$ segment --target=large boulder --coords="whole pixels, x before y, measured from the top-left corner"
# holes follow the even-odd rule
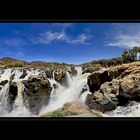
[[[87,81],[89,88],[90,92],[93,92],[99,90],[100,87],[104,82],[109,81],[110,81],[110,76],[109,78],[108,70],[104,69],[101,70],[93,73],[89,76],[88,77],[88,83]]]
[[[99,111],[98,113],[96,110],[90,110],[88,107],[88,106],[81,102],[77,101],[75,101],[71,102],[65,103],[63,107],[57,109],[57,110],[50,112],[42,114],[39,115],[42,117],[78,117],[82,116],[85,117],[82,115],[87,115],[89,117],[100,117],[102,116]]]
[[[37,77],[32,77],[27,80],[24,80],[23,83],[25,87],[24,92],[25,92],[25,96],[24,100],[28,100],[28,106],[30,109],[32,113],[37,114],[43,105],[47,105],[50,99],[50,96],[52,88],[50,85],[49,81],[47,79],[45,80],[42,79]]]
[[[18,88],[16,82],[14,82],[10,81],[9,84],[9,91],[7,101],[8,111],[12,111],[15,99],[16,99],[18,92]]]
[[[97,110],[102,112],[109,111],[113,110],[117,107],[115,102],[111,101],[108,97],[104,96],[103,94],[99,92],[95,92],[95,93],[90,95],[90,94],[87,95],[86,102],[85,102],[88,106],[91,110],[92,109]]]
[[[59,82],[59,83],[63,83],[64,79],[65,81],[66,74],[66,70],[61,69],[57,69],[56,71],[55,69],[54,76],[55,80]]]
[[[27,75],[27,73],[25,69],[23,69],[23,72],[21,76],[20,75],[20,79],[25,78]]]

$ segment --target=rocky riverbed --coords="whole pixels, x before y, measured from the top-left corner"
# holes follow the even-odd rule
[[[88,78],[88,83],[91,94],[88,94],[86,99],[86,103],[89,107],[90,109],[94,109],[102,112],[111,111],[115,109],[119,106],[127,106],[128,103],[132,101],[140,101],[140,62],[132,62],[134,63],[125,64],[118,66],[113,67],[106,69],[102,69],[98,71],[92,73]]]

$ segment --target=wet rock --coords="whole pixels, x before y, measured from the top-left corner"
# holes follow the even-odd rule
[[[66,75],[66,71],[61,69],[56,69],[58,70],[54,72],[54,76],[55,80],[59,82],[61,84],[63,84],[65,81]]]
[[[96,93],[91,95],[89,94],[87,95],[86,102],[85,102],[88,106],[90,109],[98,110],[99,111],[104,112],[113,110],[117,107],[115,103],[108,98],[104,96],[100,93],[96,92]]]
[[[24,78],[28,75],[27,74],[26,70],[23,69],[23,72],[21,76],[20,75],[20,79]]]
[[[16,82],[10,82],[9,85],[9,92],[7,100],[8,111],[12,111],[15,99],[16,99],[18,92],[18,88]]]
[[[15,76],[15,73],[11,75],[10,80],[13,80]]]
[[[28,105],[32,113],[33,113],[37,114],[43,105],[47,105],[50,99],[50,94],[52,89],[48,80],[47,79],[45,80],[41,79],[37,77],[33,77],[31,78],[27,79],[29,80],[24,80],[23,82],[25,86],[25,91],[24,89],[25,95],[25,99],[28,100],[28,104],[30,105]]]
[[[1,81],[0,84],[1,85],[3,86],[8,83],[8,80],[3,80],[5,81]]]
[[[16,82],[10,82],[9,87],[9,94],[15,98],[17,96],[18,90]]]
[[[46,70],[45,72],[47,77],[49,78],[53,78],[53,73],[52,75],[53,71],[51,70]]]

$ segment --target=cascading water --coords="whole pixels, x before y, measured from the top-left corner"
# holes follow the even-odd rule
[[[41,110],[40,115],[41,115],[47,112],[55,110],[61,107],[66,103],[68,102],[75,101],[79,100],[85,102],[86,96],[89,92],[89,90],[87,84],[87,78],[90,73],[87,73],[82,75],[82,69],[83,68],[79,67],[74,68],[77,70],[77,75],[75,76],[70,75],[70,74],[68,71],[66,74],[66,82],[68,82],[68,87],[62,85],[58,85],[57,83],[58,88],[55,89],[53,88],[51,95],[49,104]],[[54,80],[53,78],[52,83]]]
[[[24,86],[21,80],[17,80],[16,84],[17,82],[18,93],[17,98],[15,100],[14,105],[14,109],[11,114],[13,114],[14,116],[14,114],[19,117],[27,116],[31,115],[31,114],[28,109],[24,106],[22,92],[23,94]]]
[[[125,107],[126,106],[120,106],[115,109],[115,110],[107,112],[104,114],[103,113],[103,117],[140,117],[140,103],[134,101],[130,103]]]
[[[24,89],[24,84],[23,86],[22,81],[26,79],[26,77],[22,79],[20,79],[21,74],[22,76],[23,71],[19,69],[13,69],[8,68],[10,69],[5,69],[1,70],[0,82],[7,80],[8,80],[8,81],[4,86],[0,85],[1,89],[0,87],[0,116],[10,117],[14,117],[16,116],[21,117],[28,116],[32,116],[29,110],[24,106],[23,102],[23,98],[22,94]],[[13,108],[11,112],[9,112],[8,105],[9,105],[8,103],[9,89],[9,80],[12,80],[10,81],[16,82],[17,88],[18,89],[17,96],[14,102]],[[28,71],[28,76],[32,74],[32,73]],[[12,79],[10,78],[13,77]]]

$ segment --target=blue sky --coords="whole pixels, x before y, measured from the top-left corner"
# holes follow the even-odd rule
[[[117,57],[121,56],[123,49],[129,49],[140,44],[140,23],[0,23],[0,57],[5,57],[7,56],[28,61],[38,61],[36,60],[51,62],[61,62],[77,64],[87,62],[98,59],[107,58]]]

